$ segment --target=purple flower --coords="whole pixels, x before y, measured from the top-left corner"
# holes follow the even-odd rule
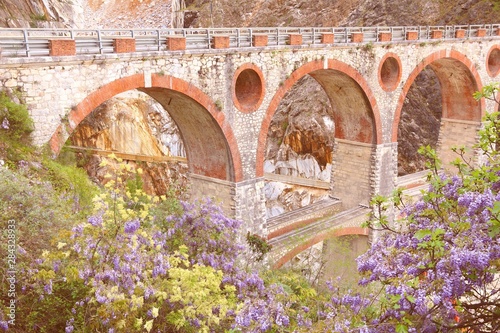
[[[10,124],[7,118],[5,117],[2,122],[1,126],[2,128],[7,130],[8,129],[10,128]]]
[[[88,223],[95,227],[101,226],[103,221],[102,216],[98,215],[96,216],[90,216],[88,219]]]
[[[140,223],[138,219],[134,219],[136,220],[129,221],[125,223],[124,228],[125,233],[132,234],[136,232],[139,228],[140,227]]]
[[[8,329],[8,323],[5,321],[0,321],[0,328],[5,331],[9,330]]]

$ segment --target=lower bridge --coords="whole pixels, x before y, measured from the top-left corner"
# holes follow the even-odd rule
[[[280,268],[302,252],[323,241],[338,237],[351,235],[356,236],[370,236],[370,230],[361,226],[370,218],[371,208],[365,205],[360,205],[346,210],[342,210],[342,202],[335,198],[330,197],[302,208],[279,215],[268,220],[265,226],[268,232],[267,239],[272,248],[268,256],[272,268]],[[416,198],[428,187],[427,176],[430,171],[425,170],[404,176],[398,178],[397,187],[403,189],[403,195],[409,200]]]

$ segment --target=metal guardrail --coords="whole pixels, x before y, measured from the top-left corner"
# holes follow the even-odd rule
[[[472,38],[477,37],[480,30],[486,30],[486,37],[498,37],[497,31],[500,27],[500,24],[485,24],[481,25],[427,26],[369,27],[289,27],[267,28],[217,28],[169,29],[157,30],[153,29],[91,30],[61,29],[22,29],[0,28],[0,49],[2,57],[26,57],[49,56],[49,40],[60,38],[75,40],[77,55],[92,54],[109,54],[114,52],[113,45],[113,40],[117,38],[134,38],[136,42],[136,52],[161,51],[167,51],[166,41],[169,36],[186,37],[186,50],[211,50],[213,36],[229,36],[229,48],[247,48],[252,47],[252,35],[268,35],[268,46],[284,46],[288,44],[288,38],[290,34],[302,34],[302,45],[322,45],[331,47],[331,44],[321,44],[322,33],[334,34],[334,44],[347,44],[353,42],[353,33],[363,33],[363,43],[379,42],[380,33],[387,32],[392,34],[392,42],[406,41],[407,32],[418,32],[417,39],[411,42],[435,41],[440,39],[431,39],[431,32],[437,30],[442,31],[442,39],[455,39],[455,31],[460,30],[465,30],[465,38]]]

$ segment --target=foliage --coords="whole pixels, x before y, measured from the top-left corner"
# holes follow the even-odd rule
[[[78,217],[74,215],[73,206],[73,196],[67,195],[63,192],[56,191],[50,182],[41,180],[33,175],[27,175],[0,167],[0,223],[2,232],[0,236],[0,255],[2,259],[2,267],[9,267],[7,262],[8,244],[8,223],[12,220],[15,227],[15,245],[16,255],[15,262],[16,274],[18,280],[29,270],[30,264],[48,248],[52,239],[67,227],[68,223],[78,223]],[[58,321],[54,313],[58,307],[49,302],[42,303],[34,301],[34,295],[29,294],[21,295],[20,289],[22,284],[18,282],[16,318],[17,327],[29,327],[30,317],[36,311],[45,311],[45,320]],[[2,304],[6,304],[8,284],[3,282],[0,288],[2,297]],[[8,275],[7,270],[0,270],[1,280],[5,282]],[[60,293],[63,295],[69,295],[77,291],[72,288]],[[25,329],[21,329],[17,332],[25,332]]]
[[[94,198],[92,213],[85,222],[74,225],[72,229],[59,232],[50,251],[45,251],[29,269],[20,298],[27,300],[40,299],[29,306],[22,332],[40,331],[91,332],[99,331],[114,332],[201,332],[218,331],[247,332],[282,331],[290,324],[285,292],[277,285],[266,285],[258,274],[244,271],[237,264],[237,258],[242,248],[237,242],[239,222],[225,217],[219,208],[208,201],[198,204],[179,202],[178,206],[168,204],[161,206],[168,198],[148,195],[127,181],[135,178],[129,166],[122,163],[117,169],[107,175],[106,191]],[[49,308],[57,309],[59,315],[50,317]],[[171,207],[175,210],[168,212],[162,210]]]
[[[14,102],[6,93],[0,91],[0,158],[7,158],[7,163],[13,167],[17,167],[17,162],[28,159],[33,151],[31,144],[30,134],[34,129],[33,122],[25,106]],[[2,150],[6,150],[3,154]]]
[[[249,232],[247,232],[246,239],[247,243],[249,246],[252,253],[255,257],[254,261],[262,261],[265,255],[271,250],[272,246],[268,244],[266,240],[260,236],[256,234],[252,234]]]

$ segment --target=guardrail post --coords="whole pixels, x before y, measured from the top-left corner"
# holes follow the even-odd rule
[[[100,54],[103,54],[103,49],[102,45],[101,32],[100,30],[97,30],[98,42],[99,50]]]
[[[28,40],[28,34],[26,29],[23,29],[24,45],[25,45],[26,55],[28,57],[30,57],[30,52]]]

